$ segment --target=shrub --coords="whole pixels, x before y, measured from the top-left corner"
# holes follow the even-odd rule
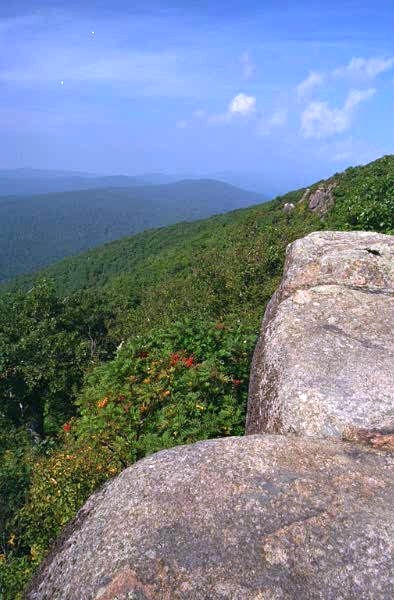
[[[92,492],[105,481],[138,459],[159,450],[208,438],[243,434],[250,358],[257,332],[240,326],[229,327],[222,323],[209,323],[184,320],[123,345],[115,359],[96,368],[88,377],[78,400],[79,414],[64,424],[59,435],[59,444],[35,459],[27,502],[18,513],[14,530],[15,543],[20,553],[11,551],[2,575],[10,572],[10,564],[22,582],[46,554],[50,545]]]

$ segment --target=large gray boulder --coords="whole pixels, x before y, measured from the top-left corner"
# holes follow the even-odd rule
[[[341,441],[265,435],[209,441],[161,452],[128,468],[88,500],[44,563],[27,595],[28,600],[178,600],[287,600],[390,599],[394,597],[392,542],[394,535],[393,499],[394,495],[394,458],[392,454],[359,447]]]
[[[323,437],[330,436],[368,440],[378,446],[382,435],[387,436],[394,432],[394,237],[366,232],[316,232],[291,244],[288,249],[283,280],[268,306],[252,364],[247,419],[247,433],[276,432]]]

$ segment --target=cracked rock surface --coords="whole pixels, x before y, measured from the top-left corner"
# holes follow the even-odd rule
[[[68,528],[39,572],[27,597],[31,600],[127,600],[198,600],[377,599],[392,599],[394,566],[391,553],[394,528],[392,505],[394,493],[394,455],[333,440],[316,440],[291,436],[257,435],[202,442],[161,452],[136,463],[91,497]]]
[[[336,183],[331,183],[325,186],[321,186],[311,193],[309,189],[304,195],[304,199],[308,199],[308,206],[311,211],[316,213],[321,216],[327,213],[334,204],[335,202],[333,191]]]
[[[358,429],[365,433],[358,438],[366,440],[368,431],[386,436],[394,433],[394,237],[366,232],[315,232],[289,245],[282,283],[268,305],[252,363],[247,420],[247,433],[276,432],[322,437],[333,436],[356,440]]]

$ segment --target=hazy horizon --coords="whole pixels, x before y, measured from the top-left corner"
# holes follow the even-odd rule
[[[231,2],[212,4],[204,0],[186,3],[175,0],[130,3],[116,0],[110,4],[98,0],[59,2],[18,0],[0,8],[0,134],[3,142],[0,149],[0,169],[24,168],[75,171],[97,175],[137,175],[156,172],[178,177],[251,177],[264,183],[268,194],[304,186],[353,165],[363,164],[394,151],[393,93],[394,63],[394,10],[389,0],[332,1],[328,6],[314,0],[283,3],[247,0],[240,5]]]

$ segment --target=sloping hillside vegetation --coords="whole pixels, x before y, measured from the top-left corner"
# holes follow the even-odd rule
[[[28,197],[0,198],[0,283],[22,273],[29,273],[60,259],[115,239],[154,227],[167,225],[184,220],[193,220],[262,202],[261,196],[215,180],[186,180],[171,184],[84,190]]]
[[[262,205],[189,224],[183,223],[115,242],[54,265],[33,277],[18,280],[0,296],[0,491],[3,501],[0,505],[0,584],[5,598],[16,598],[62,528],[69,522],[92,491],[134,461],[157,450],[197,440],[243,433],[250,361],[264,308],[280,280],[286,244],[312,231],[325,228],[374,230],[394,234],[394,157],[386,157],[367,166],[349,170],[331,179],[336,203],[327,215],[320,217],[311,212],[301,190]],[[290,213],[283,210],[285,202],[296,206]]]

